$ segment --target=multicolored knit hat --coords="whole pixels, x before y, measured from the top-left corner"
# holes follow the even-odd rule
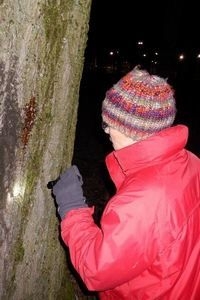
[[[176,113],[174,94],[172,87],[168,84],[166,80],[155,75],[150,75],[146,70],[141,70],[137,67],[136,67],[115,84],[112,88],[108,90],[102,105],[102,120],[109,126],[116,129],[135,140],[141,140],[163,129],[171,126],[174,121]]]

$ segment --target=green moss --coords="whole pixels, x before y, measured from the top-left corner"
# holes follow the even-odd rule
[[[7,299],[11,299],[16,287],[15,279],[16,273],[16,269],[18,264],[22,261],[23,261],[25,250],[23,245],[23,241],[19,232],[18,237],[14,244],[12,253],[14,261],[13,263],[12,274],[10,275],[10,279],[11,278],[9,282],[7,282],[6,293]]]
[[[23,242],[21,237],[19,237],[16,241],[14,249],[14,254],[15,262],[18,263],[22,261],[24,256],[24,251]]]
[[[45,5],[43,5],[42,12],[43,12],[44,26],[47,44],[47,47],[52,50],[48,52],[47,60],[51,60],[52,64],[56,64],[58,60],[63,40],[66,34],[68,24],[67,21],[67,14],[69,10],[70,5],[70,1],[64,0],[62,0],[57,3],[54,1],[47,1]],[[53,71],[54,67],[53,69],[50,71]]]

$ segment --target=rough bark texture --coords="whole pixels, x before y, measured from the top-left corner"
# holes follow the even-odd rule
[[[56,210],[49,191],[46,187],[47,182],[57,177],[60,172],[71,163],[73,151],[77,117],[78,95],[84,60],[84,51],[86,46],[91,0],[16,0],[0,0],[0,177],[0,283],[0,299],[13,299],[17,300],[36,299],[79,299],[74,290],[74,284],[69,271],[67,270],[64,251],[59,242],[58,223],[56,216]]]

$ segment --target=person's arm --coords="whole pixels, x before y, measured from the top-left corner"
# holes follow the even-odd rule
[[[156,230],[155,213],[155,209],[149,196],[148,202],[140,191],[134,195],[118,194],[111,199],[102,217],[101,224],[101,228],[95,225],[92,216],[92,211],[89,207],[70,211],[66,216],[61,223],[61,231],[62,239],[69,248],[72,262],[74,266],[82,278],[88,289],[100,291],[111,289],[124,283],[132,279],[140,274],[152,264],[157,254]]]

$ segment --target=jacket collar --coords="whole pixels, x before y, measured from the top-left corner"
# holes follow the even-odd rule
[[[106,158],[106,164],[111,177],[113,181],[117,187],[122,183],[124,179],[128,174],[133,173],[142,169],[159,163],[169,159],[172,156],[180,152],[185,146],[187,142],[188,136],[188,128],[184,125],[177,125],[172,127],[165,129],[150,137],[144,140],[135,143],[129,146],[116,151],[111,152]]]

